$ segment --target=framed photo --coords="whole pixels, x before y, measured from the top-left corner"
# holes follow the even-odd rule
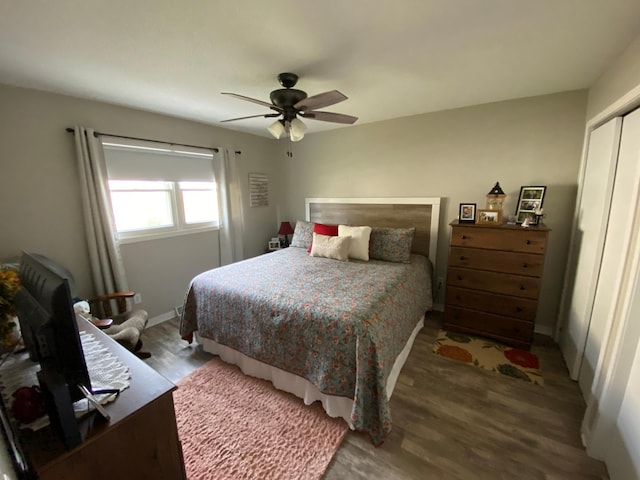
[[[478,212],[477,222],[475,223],[482,224],[490,224],[497,225],[501,224],[502,219],[501,216],[501,212],[497,210],[493,210],[479,209]]]
[[[516,209],[516,224],[522,224],[527,218],[530,225],[537,225],[539,217],[538,214],[541,211],[546,190],[546,186],[522,186]]]
[[[459,223],[476,223],[476,203],[461,203],[459,207]]]
[[[268,243],[268,248],[270,251],[277,250],[281,248],[281,244],[279,238],[277,237],[272,237],[270,241]]]

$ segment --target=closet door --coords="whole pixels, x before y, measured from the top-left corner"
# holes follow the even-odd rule
[[[640,110],[636,110],[623,118],[621,138],[609,217],[601,265],[583,358],[579,374],[579,385],[585,397],[592,389],[595,371],[598,366],[601,353],[607,343],[620,293],[625,265],[628,260],[628,252],[631,239],[640,182]]]
[[[617,162],[622,119],[618,116],[593,131],[590,137],[580,197],[576,211],[577,218],[572,240],[571,254],[566,278],[563,302],[563,312],[565,320],[560,337],[560,345],[572,379],[577,380],[584,352],[601,262]]]

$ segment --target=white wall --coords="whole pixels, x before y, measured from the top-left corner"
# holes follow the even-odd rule
[[[449,229],[448,223],[457,217],[460,203],[474,202],[484,209],[487,194],[498,180],[507,194],[506,213],[514,213],[521,185],[544,185],[548,187],[544,203],[545,221],[551,230],[536,326],[539,331],[550,334],[556,322],[570,232],[570,220],[574,209],[586,111],[586,90],[508,101],[415,116],[335,130],[307,136],[302,142],[293,144],[294,157],[290,159],[281,151],[283,201],[280,216],[293,221],[304,218],[304,197],[443,196],[436,276],[446,277]]]
[[[587,112],[587,118],[592,119],[619,101],[622,97],[638,87],[638,81],[640,77],[640,36],[637,36],[615,62],[605,71],[589,90]],[[634,101],[634,105],[638,103]]]
[[[235,149],[243,151],[238,160],[245,226],[243,242],[245,257],[260,254],[277,227],[277,190],[273,190],[273,199],[268,207],[248,208],[248,172],[262,172],[277,178],[277,163],[273,160],[277,142],[273,140],[172,117],[51,93],[0,85],[0,226],[0,262],[17,257],[23,250],[41,253],[66,266],[74,275],[80,296],[87,297],[93,294],[82,221],[73,135],[66,132],[64,128],[79,124],[104,132],[197,145]],[[182,302],[189,278],[217,264],[217,234],[206,237],[196,235],[125,245],[123,251],[131,289],[142,292],[143,304],[152,317],[164,313]]]

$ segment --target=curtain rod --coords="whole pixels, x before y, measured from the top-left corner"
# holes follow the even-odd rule
[[[147,141],[157,143],[161,143],[170,145],[175,146],[179,146],[212,150],[216,153],[218,153],[219,149],[215,147],[207,147],[164,141],[144,138],[127,136],[119,135],[115,134],[105,133],[94,131],[94,135],[96,138],[100,136],[107,136],[117,138],[128,139],[132,140]],[[70,133],[75,133],[75,129],[67,126],[66,131]]]

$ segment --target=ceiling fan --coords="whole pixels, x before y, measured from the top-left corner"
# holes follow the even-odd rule
[[[221,121],[226,122],[262,117],[267,118],[282,117],[268,127],[269,132],[275,137],[280,138],[286,131],[291,141],[298,141],[302,139],[306,130],[306,126],[298,117],[330,122],[346,124],[354,124],[358,118],[353,116],[331,112],[317,111],[316,109],[326,107],[343,101],[348,98],[336,89],[308,97],[306,92],[294,88],[299,78],[295,73],[280,73],[277,78],[283,88],[275,90],[270,93],[271,103],[233,93],[222,92],[223,95],[227,95],[267,107],[276,112],[235,118]]]

